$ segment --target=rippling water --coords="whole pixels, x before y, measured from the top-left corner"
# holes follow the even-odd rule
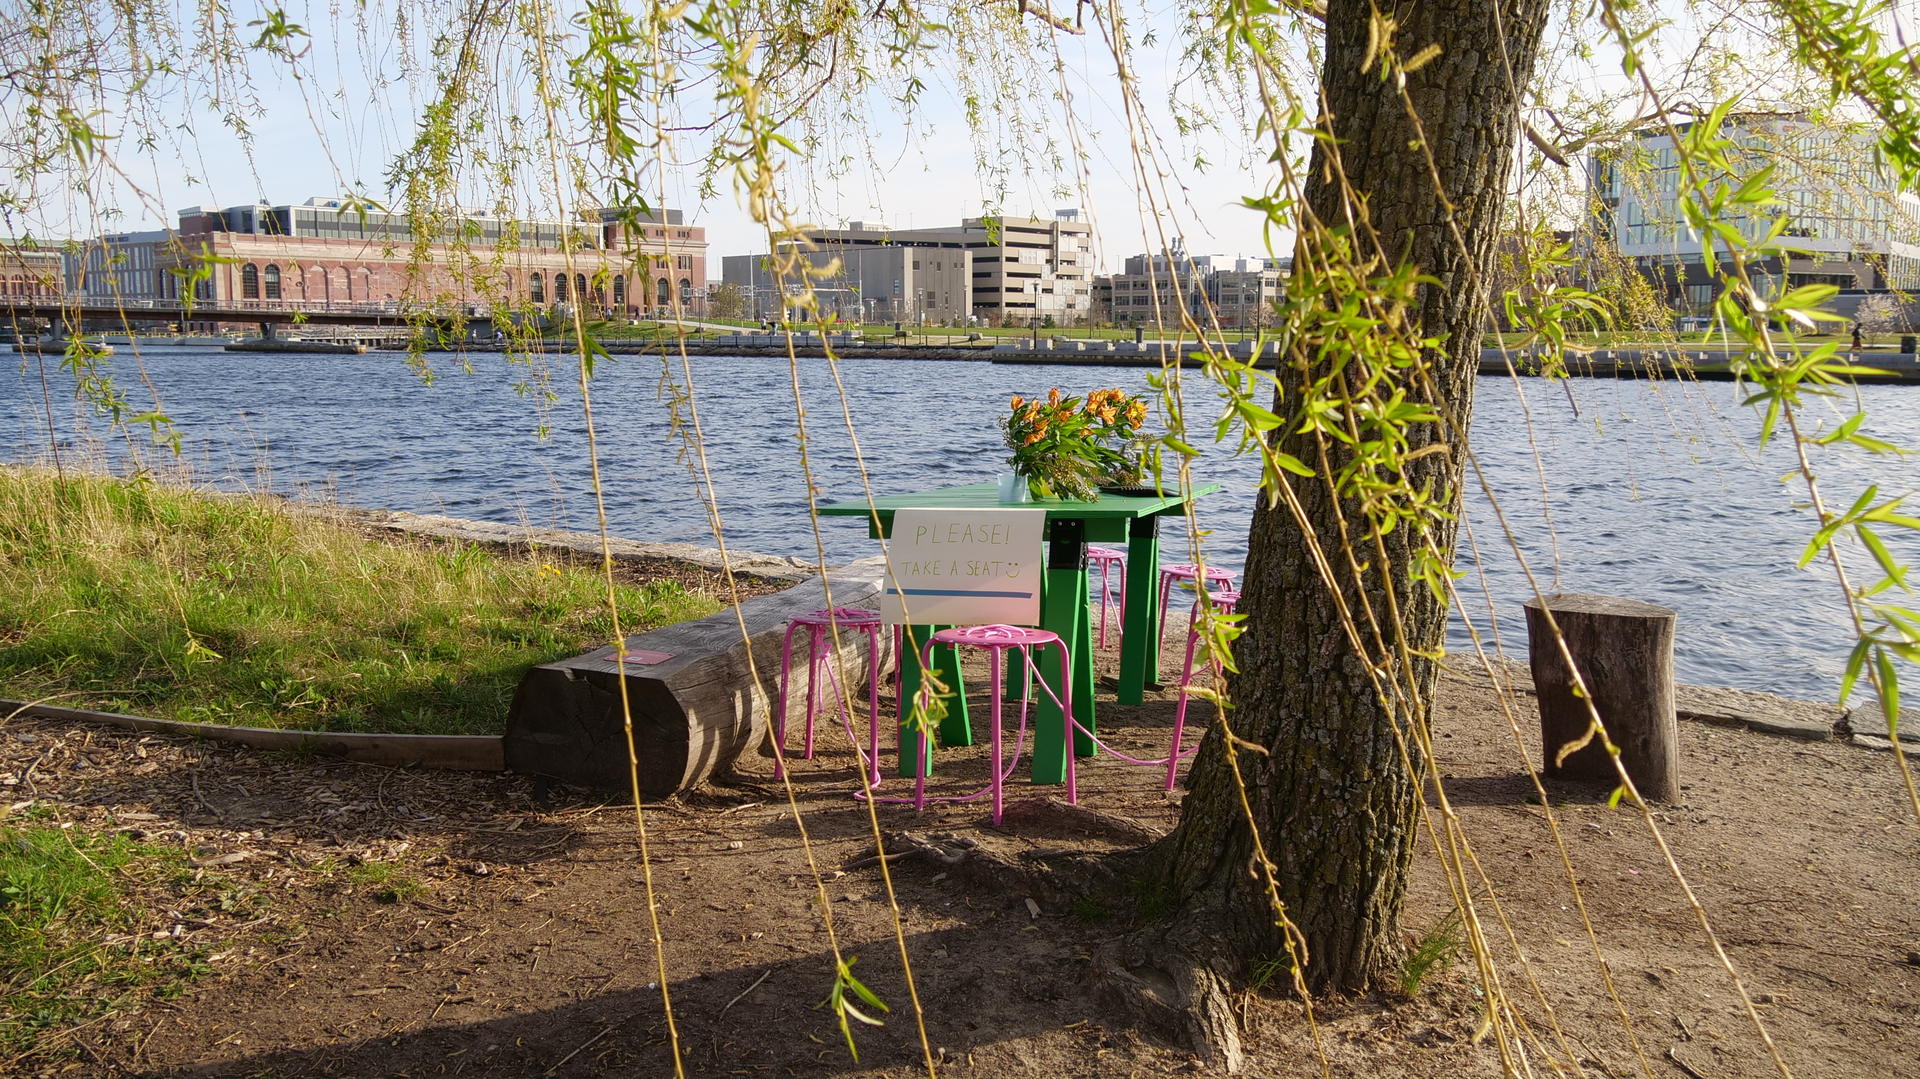
[[[1830,568],[1792,568],[1812,526],[1802,489],[1779,480],[1793,463],[1786,444],[1755,451],[1755,416],[1726,384],[1579,381],[1563,386],[1486,377],[1479,386],[1472,445],[1522,554],[1547,589],[1612,593],[1669,605],[1680,612],[1677,659],[1682,680],[1832,699],[1851,637]],[[185,432],[185,458],[202,481],[329,497],[348,504],[582,529],[596,527],[577,387],[565,362],[552,373],[558,400],[545,410],[515,387],[530,371],[481,355],[467,374],[439,356],[440,378],[425,386],[396,354],[263,356],[158,346],[140,356],[167,411]],[[1010,393],[1146,387],[1145,369],[999,366],[979,362],[851,359],[838,365],[873,488],[885,494],[987,480],[1003,468],[994,425]],[[789,368],[783,359],[697,358],[692,369],[706,458],[730,544],[742,549],[814,558]],[[656,358],[624,357],[602,366],[591,390],[611,529],[629,538],[711,543],[707,517],[661,393],[662,367]],[[1469,615],[1523,655],[1525,577],[1482,492],[1471,499],[1460,557]],[[822,501],[859,497],[857,460],[827,363],[808,359],[799,368],[809,459]],[[1199,505],[1210,561],[1238,568],[1258,470],[1250,460],[1214,452],[1196,466],[1200,479],[1224,485]],[[0,451],[13,460],[44,459],[49,441],[38,372],[24,365],[1,380]],[[1867,482],[1895,491],[1912,482],[1911,465],[1847,452],[1822,454],[1818,464],[1831,501],[1848,503]],[[1860,390],[1881,437],[1920,447],[1920,416],[1911,387]],[[71,379],[50,371],[54,421],[68,450],[103,433],[71,407]],[[841,563],[872,551],[858,520],[824,519],[819,530],[829,561]],[[129,349],[112,360],[137,405],[146,403]],[[1903,537],[1897,550],[1920,563],[1920,542]],[[1169,537],[1167,558],[1187,556],[1183,535]],[[1206,402],[1189,400],[1196,423]]]

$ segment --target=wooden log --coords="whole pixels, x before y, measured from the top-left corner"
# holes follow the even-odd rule
[[[1530,664],[1538,699],[1543,741],[1544,771],[1549,776],[1618,783],[1618,776],[1599,737],[1569,753],[1564,748],[1585,738],[1591,724],[1587,701],[1576,695],[1573,678],[1555,642],[1546,612],[1550,610],[1624,767],[1643,797],[1651,801],[1676,801],[1680,790],[1673,672],[1674,610],[1645,602],[1591,594],[1555,594],[1525,603],[1530,645]]]
[[[741,753],[765,745],[778,683],[782,636],[791,616],[827,607],[827,587],[817,578],[782,592],[746,601],[736,609],[627,637],[624,668],[643,795],[660,797],[689,788],[732,764]],[[591,787],[625,792],[630,783],[628,750],[620,714],[620,668],[610,646],[530,670],[517,689],[507,723],[505,750],[507,768]],[[873,607],[882,582],[882,561],[877,555],[834,572],[830,577],[832,604],[841,607]],[[843,633],[835,658],[845,686],[864,687],[868,654],[864,632]],[[793,690],[789,695],[789,752],[797,752],[799,723],[803,723],[805,670],[797,641]],[[864,718],[864,693],[856,694],[856,724]]]

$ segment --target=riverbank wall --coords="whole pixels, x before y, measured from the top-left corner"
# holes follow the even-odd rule
[[[1029,345],[930,345],[834,343],[833,355],[841,359],[902,359],[989,363],[1009,365],[1162,368],[1173,362],[1184,368],[1199,368],[1206,362],[1192,343],[1062,340],[1036,348]],[[1537,352],[1483,348],[1479,363],[1480,374],[1621,379],[1689,378],[1707,381],[1730,381],[1738,350],[1696,347],[1672,348],[1630,347],[1602,349],[1566,356],[1551,368]],[[607,341],[600,344],[609,354],[626,355],[709,356],[824,358],[828,351],[816,336],[796,336],[791,349],[778,336],[761,334],[684,342]],[[1920,356],[1884,348],[1862,350],[1852,362],[1876,371],[1851,376],[1861,384],[1920,384]],[[1262,369],[1273,369],[1278,361],[1271,349],[1257,356],[1246,342],[1228,345],[1227,355]],[[544,342],[542,347],[562,355],[575,351],[569,342]],[[475,352],[505,351],[518,346],[483,344],[468,346]]]

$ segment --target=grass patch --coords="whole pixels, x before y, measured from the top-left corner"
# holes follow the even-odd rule
[[[1466,944],[1458,909],[1450,911],[1423,935],[1418,940],[1405,958],[1398,980],[1402,994],[1413,997],[1429,975],[1450,965]]]
[[[364,891],[377,902],[390,904],[409,900],[425,893],[427,886],[395,862],[364,862],[350,866],[342,874],[349,887]]]
[[[215,875],[192,873],[179,851],[143,845],[119,836],[98,836],[52,826],[0,827],[0,1055],[10,1058],[49,1048],[48,1035],[140,1001],[176,996],[186,983],[208,969],[199,947],[153,933],[160,903],[187,917],[252,907],[258,898]]]
[[[527,668],[585,650],[612,635],[599,573],[453,542],[386,543],[323,519],[289,513],[269,500],[204,496],[143,481],[0,467],[0,685],[9,696],[31,699],[61,695],[59,703],[190,721],[299,729],[440,734],[500,733],[514,688]],[[712,613],[718,604],[669,581],[616,589],[623,630],[638,631]]]

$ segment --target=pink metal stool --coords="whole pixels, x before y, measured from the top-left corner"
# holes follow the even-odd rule
[[[1199,637],[1197,628],[1190,625],[1184,671],[1180,683],[1180,691],[1169,752],[1165,758],[1144,759],[1133,757],[1108,745],[1076,723],[1075,727],[1092,740],[1097,747],[1114,757],[1129,764],[1154,767],[1166,766],[1165,790],[1174,789],[1179,762],[1193,755],[1195,749],[1182,749],[1182,737],[1187,706],[1187,687],[1193,678],[1193,662]],[[1232,613],[1240,597],[1238,592],[1224,590],[1210,592],[1206,600],[1222,613]],[[1199,618],[1202,600],[1196,599],[1192,617],[1196,624]]]
[[[1159,639],[1160,645],[1164,647],[1164,635],[1168,605],[1173,585],[1177,582],[1196,582],[1200,575],[1200,567],[1194,564],[1175,564],[1161,567],[1160,579],[1159,608],[1161,614]],[[1231,572],[1213,567],[1207,567],[1205,571],[1205,588],[1212,592],[1217,585],[1231,590],[1236,587],[1234,576]]]
[[[1103,650],[1107,644],[1108,602],[1112,592],[1109,585],[1109,574],[1114,568],[1118,568],[1119,589],[1116,610],[1123,620],[1126,583],[1123,552],[1104,547],[1088,546],[1086,552],[1090,570],[1097,566],[1100,574],[1100,620],[1097,647]]]
[[[929,799],[926,793],[926,730],[917,730],[914,735],[915,785],[913,797],[875,799],[881,801],[913,804],[916,810],[923,810],[928,801],[963,802],[991,793],[992,823],[999,826],[1003,817],[1003,784],[1017,766],[1025,739],[1029,692],[1021,695],[1020,724],[1012,759],[1003,764],[1002,695],[998,688],[1003,683],[1004,653],[1014,648],[1022,652],[1024,671],[1033,672],[1033,648],[1051,645],[1059,651],[1061,692],[1057,696],[1043,678],[1039,680],[1041,686],[1059,705],[1063,715],[1066,747],[1066,793],[1069,803],[1077,802],[1076,772],[1072,747],[1071,664],[1067,648],[1057,635],[1047,630],[1000,625],[981,625],[940,630],[931,635],[922,650],[922,662],[930,666],[932,645],[974,646],[988,650],[992,726],[990,739],[992,759],[988,786],[967,795]]]
[[[1185,757],[1193,754],[1194,750],[1182,751],[1182,736],[1188,705],[1188,688],[1194,676],[1193,666],[1199,636],[1198,623],[1200,619],[1202,602],[1210,603],[1218,613],[1229,614],[1235,611],[1241,593],[1231,590],[1212,591],[1205,600],[1197,598],[1192,611],[1184,664],[1174,721],[1165,785],[1166,790],[1174,789],[1178,762]],[[1208,665],[1217,679],[1220,669],[1219,664],[1210,658]]]
[[[773,716],[776,745],[775,778],[784,777],[785,725],[794,636],[799,629],[807,629],[809,657],[803,759],[813,759],[815,748],[815,720],[820,711],[819,692],[822,686],[822,669],[832,692],[830,702],[840,700],[841,690],[835,664],[829,662],[834,628],[865,633],[870,644],[869,685],[869,731],[866,751],[861,752],[857,737],[853,734],[850,714],[842,717],[871,786],[881,783],[879,760],[879,691],[883,656],[881,618],[876,611],[839,607],[799,614],[790,620],[783,639],[780,676]]]

